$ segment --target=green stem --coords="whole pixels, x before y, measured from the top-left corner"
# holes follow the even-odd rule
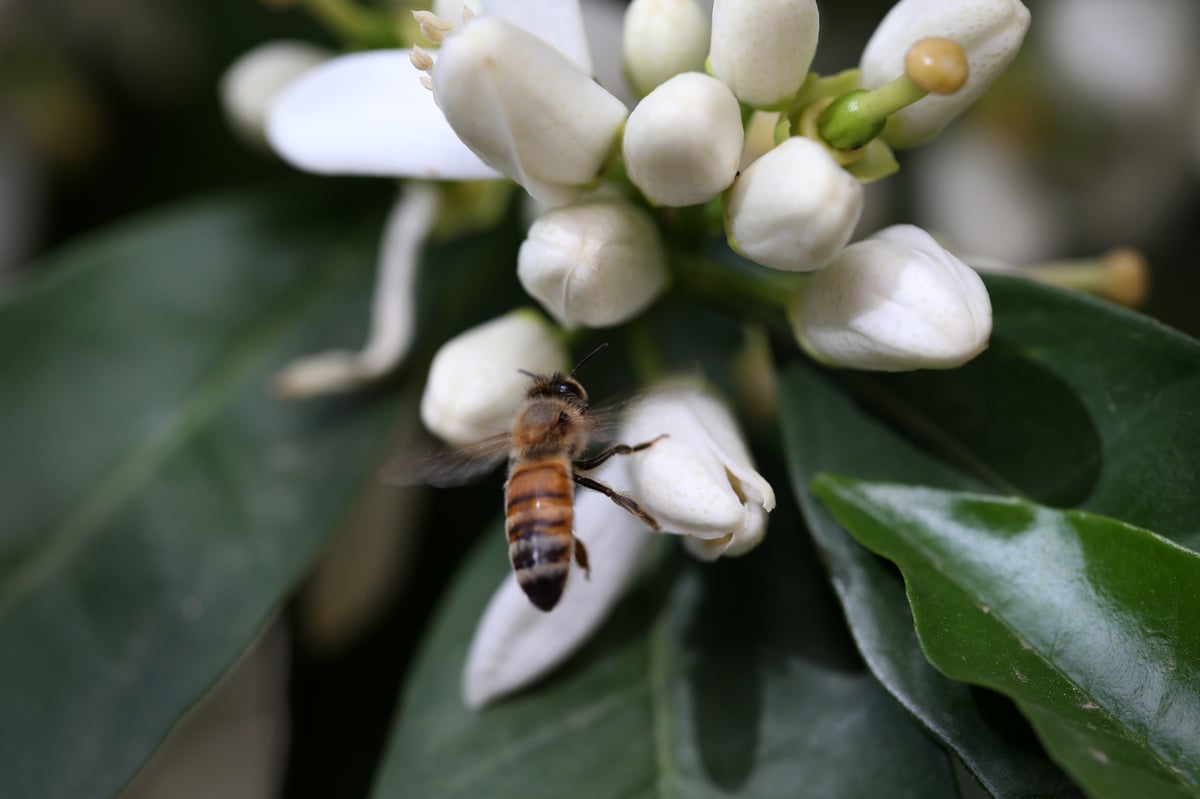
[[[803,291],[808,275],[773,270],[747,262],[735,263],[719,262],[699,252],[678,257],[675,270],[677,282],[685,292],[698,298],[711,306],[774,326],[786,325],[786,310]]]
[[[821,114],[818,124],[819,134],[832,146],[839,149],[852,149],[865,145],[881,133],[890,115],[925,97],[927,93],[915,85],[911,79],[903,74],[890,82],[872,90],[860,90],[841,95]]]
[[[300,0],[302,5],[348,47],[368,49],[378,47],[397,46],[398,42],[390,18],[385,15],[365,8],[349,0]]]

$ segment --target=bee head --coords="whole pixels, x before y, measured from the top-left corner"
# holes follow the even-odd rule
[[[572,377],[559,372],[548,375],[535,375],[525,372],[533,381],[526,395],[528,399],[541,398],[561,398],[581,407],[587,405],[588,395],[580,383]]]

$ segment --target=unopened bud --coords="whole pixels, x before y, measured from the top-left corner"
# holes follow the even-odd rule
[[[863,52],[860,64],[862,86],[872,89],[882,86],[905,72],[906,59],[913,44],[930,37],[942,37],[956,42],[966,55],[969,74],[961,88],[950,95],[930,95],[893,114],[883,136],[892,147],[908,147],[923,143],[933,137],[947,124],[972,104],[1004,70],[1019,51],[1030,22],[1029,10],[1018,0],[960,0],[951,3],[940,0],[900,0],[878,26]]]
[[[508,430],[528,388],[528,377],[519,370],[547,374],[567,367],[567,353],[550,324],[532,310],[518,310],[468,330],[449,340],[439,349],[432,362],[420,406],[421,419],[428,430],[451,445],[463,445],[479,441]]]
[[[819,14],[816,0],[716,0],[713,7],[710,61],[712,74],[728,85],[739,100],[757,108],[775,108],[791,98],[805,81],[816,50],[819,31]]]
[[[668,279],[663,248],[654,223],[645,212],[622,200],[599,199],[553,209],[542,215],[531,227],[518,255],[518,276],[525,289],[564,327],[607,327],[627,321],[649,305],[664,290]]]
[[[710,19],[694,0],[633,0],[625,12],[623,35],[624,64],[630,81],[639,95],[644,96],[660,84],[674,76],[685,72],[703,70],[710,39]]]
[[[992,325],[991,305],[985,286],[975,271],[938,245],[928,233],[912,225],[896,225],[847,247],[831,264],[814,275],[789,315],[797,338],[807,352],[821,362],[850,368],[883,371],[902,371],[923,368],[953,369],[972,359],[987,347]]]
[[[744,134],[737,100],[725,85],[710,76],[693,72],[675,76],[658,87],[640,102],[630,116],[624,134],[623,153],[628,177],[652,203],[670,206],[687,206],[707,202],[728,187],[736,175],[743,145]]]
[[[760,157],[739,176],[725,200],[726,233],[735,250],[755,262],[777,269],[789,271],[811,271],[821,268],[841,250],[849,240],[862,212],[863,190],[861,183],[836,164],[824,146],[807,138],[792,137]]]

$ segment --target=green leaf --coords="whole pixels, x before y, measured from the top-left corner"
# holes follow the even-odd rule
[[[144,762],[184,711],[210,687],[285,600],[363,480],[373,479],[375,452],[395,418],[394,402],[381,395],[286,405],[271,396],[271,378],[291,357],[335,345],[355,346],[365,333],[379,220],[356,203],[334,204],[325,192],[276,191],[211,199],[137,221],[79,244],[40,265],[46,277],[0,307],[0,441],[0,702],[0,795],[16,797],[114,796]]]
[[[812,368],[795,362],[780,376],[783,437],[794,490],[863,657],[883,686],[939,740],[952,749],[993,797],[1069,796],[1079,794],[1067,776],[1046,757],[1021,722],[1013,724],[1016,713],[963,684],[943,676],[929,664],[919,646],[902,582],[892,569],[851,538],[807,489],[818,470],[842,471],[877,479],[899,479],[945,487],[978,488],[980,483],[920,449],[872,417]]]
[[[932,662],[951,677],[991,687],[1015,699],[1053,755],[1094,795],[1183,797],[1200,795],[1200,633],[1193,621],[1200,616],[1200,556],[1142,529],[1087,512],[1054,510],[1015,499],[877,483],[826,475],[813,481],[813,491],[864,545],[897,563],[904,574],[922,646]]]
[[[1084,508],[1155,531],[1200,552],[1200,421],[1200,344],[1149,319],[1099,300],[1014,278],[990,278],[988,284],[995,312],[995,328],[989,351],[964,367],[953,371],[847,376],[847,383],[862,402],[928,448],[997,491],[1052,505]]]
[[[763,546],[741,559],[702,565],[673,552],[621,604],[596,637],[557,673],[527,691],[476,714],[462,707],[459,678],[471,637],[493,588],[507,575],[502,530],[493,528],[458,576],[434,624],[404,696],[374,796],[552,797],[883,796],[939,797],[955,795],[945,755],[882,690],[854,653],[792,510],[779,509]]]

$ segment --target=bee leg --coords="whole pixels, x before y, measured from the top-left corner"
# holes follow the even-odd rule
[[[651,440],[635,445],[616,444],[603,451],[591,458],[577,460],[572,463],[575,470],[590,471],[598,467],[614,455],[623,455],[635,453],[646,449],[661,439],[666,438],[666,433]]]
[[[573,537],[573,552],[576,563],[580,568],[584,570],[586,579],[590,579],[590,568],[587,550],[582,541],[577,537]]]
[[[574,481],[581,486],[597,491],[605,495],[620,507],[639,518],[650,527],[655,530],[661,529],[659,523],[643,509],[636,500],[600,482],[576,473],[573,476]]]

